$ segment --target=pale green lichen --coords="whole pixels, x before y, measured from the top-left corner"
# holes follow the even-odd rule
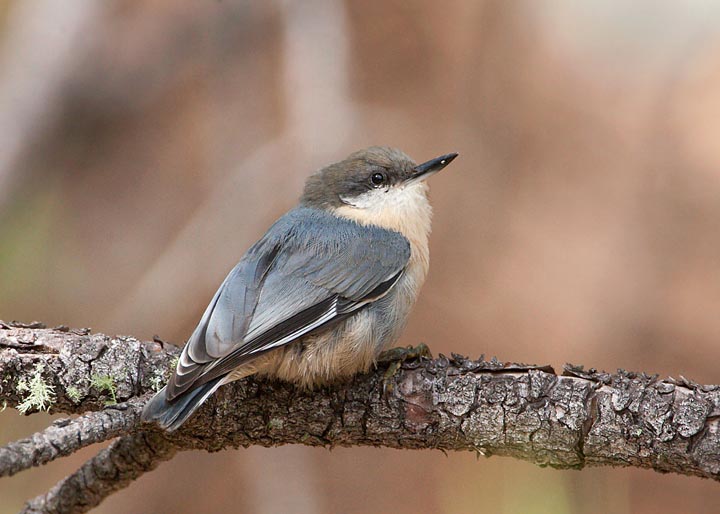
[[[56,399],[54,386],[45,382],[42,376],[45,367],[43,363],[38,363],[35,367],[33,374],[29,381],[23,378],[18,381],[16,390],[20,393],[28,393],[23,400],[16,408],[22,415],[34,410],[48,410]]]
[[[107,375],[93,375],[91,378],[91,385],[98,390],[102,392],[106,392],[110,394],[111,399],[105,402],[105,405],[113,405],[117,404],[116,393],[116,386],[112,377]]]
[[[272,418],[268,421],[267,428],[271,430],[279,429],[283,429],[284,424],[283,420],[278,418]]]
[[[82,396],[80,391],[77,387],[73,386],[71,386],[67,388],[66,393],[67,397],[74,403],[76,404],[80,402]]]
[[[163,386],[166,381],[166,378],[163,372],[159,370],[155,370],[151,378],[150,377],[150,382],[151,386],[155,392],[158,392]]]
[[[150,384],[154,391],[157,392],[166,384],[169,378],[173,373],[177,366],[179,361],[179,357],[175,357],[175,358],[171,360],[168,366],[168,370],[164,372],[158,369],[154,371],[150,379]]]

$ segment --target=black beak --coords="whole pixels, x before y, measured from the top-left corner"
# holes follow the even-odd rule
[[[430,176],[438,172],[444,168],[458,156],[458,153],[450,153],[433,159],[416,166],[408,179],[408,182],[415,182],[420,180],[424,180]]]

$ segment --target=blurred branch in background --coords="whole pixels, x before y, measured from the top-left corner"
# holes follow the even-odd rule
[[[177,298],[202,296],[203,292],[195,290],[196,285],[215,282],[215,271],[226,267],[228,228],[228,221],[236,218],[239,203],[244,210],[257,214],[243,218],[242,229],[245,234],[259,232],[266,226],[277,198],[278,188],[271,192],[266,188],[268,177],[281,171],[279,188],[291,186],[297,191],[300,184],[296,175],[287,172],[288,168],[313,168],[332,158],[337,147],[344,146],[356,127],[348,86],[348,51],[346,14],[343,4],[335,1],[314,1],[315,11],[308,11],[296,2],[283,2],[279,4],[284,31],[282,46],[283,99],[287,112],[287,120],[280,135],[243,156],[232,167],[234,172],[218,179],[170,244],[152,262],[113,311],[109,324],[113,326],[128,326],[130,319],[138,331],[157,330],[142,314],[147,304],[153,304],[157,312],[165,312],[167,316],[193,317],[194,304],[188,303],[178,305]],[[194,268],[199,261],[205,264],[193,273],[182,272]],[[316,53],[315,48],[326,48],[328,52]],[[218,231],[209,231],[208,227],[218,227]]]
[[[295,389],[292,385],[249,378],[224,387],[174,434],[138,422],[143,403],[137,399],[162,385],[178,352],[176,348],[165,349],[160,342],[143,342],[130,338],[114,338],[82,331],[0,323],[0,366],[3,400],[9,406],[35,412],[41,409],[70,413],[92,412],[76,419],[60,421],[42,432],[0,448],[0,477],[70,454],[82,446],[121,436],[58,486],[27,504],[25,512],[82,513],[181,450],[297,444],[316,446],[381,446],[402,449],[432,449],[475,452],[482,456],[504,455],[562,469],[590,466],[632,466],[720,480],[720,386],[703,386],[686,379],[675,380],[621,371],[613,375],[568,365],[560,377],[549,367],[466,359],[460,356],[404,360],[395,375],[386,375],[387,360],[372,373],[355,377],[352,381],[312,392]],[[97,411],[105,401],[105,411]]]
[[[3,42],[0,46],[0,138],[0,208],[16,188],[19,178],[13,175],[22,169],[17,161],[31,150],[31,145],[37,141],[41,132],[53,124],[61,112],[61,99],[64,87],[77,70],[79,62],[84,56],[78,49],[83,33],[87,32],[102,11],[104,4],[86,0],[58,3],[51,0],[30,0],[17,3],[11,10],[5,23],[8,28],[3,35]]]

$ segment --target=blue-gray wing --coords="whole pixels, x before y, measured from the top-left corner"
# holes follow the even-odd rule
[[[338,218],[320,210],[302,207],[291,211],[275,223],[262,239],[251,248],[227,277],[213,298],[181,354],[176,371],[168,384],[166,395],[168,401],[226,374],[246,362],[269,350],[285,345],[312,331],[320,330],[348,316],[387,293],[401,276],[410,257],[410,244],[401,234],[376,227],[363,227],[354,222]]]

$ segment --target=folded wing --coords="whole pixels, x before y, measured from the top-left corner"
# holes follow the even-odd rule
[[[263,238],[252,247],[227,277],[213,298],[183,351],[176,370],[166,389],[166,398],[169,402],[191,390],[213,381],[265,352],[290,343],[309,332],[320,330],[343,319],[386,294],[395,284],[402,274],[410,256],[410,244],[401,234],[376,227],[363,227],[351,221],[338,218],[320,210],[301,207],[291,211],[275,223]]]

